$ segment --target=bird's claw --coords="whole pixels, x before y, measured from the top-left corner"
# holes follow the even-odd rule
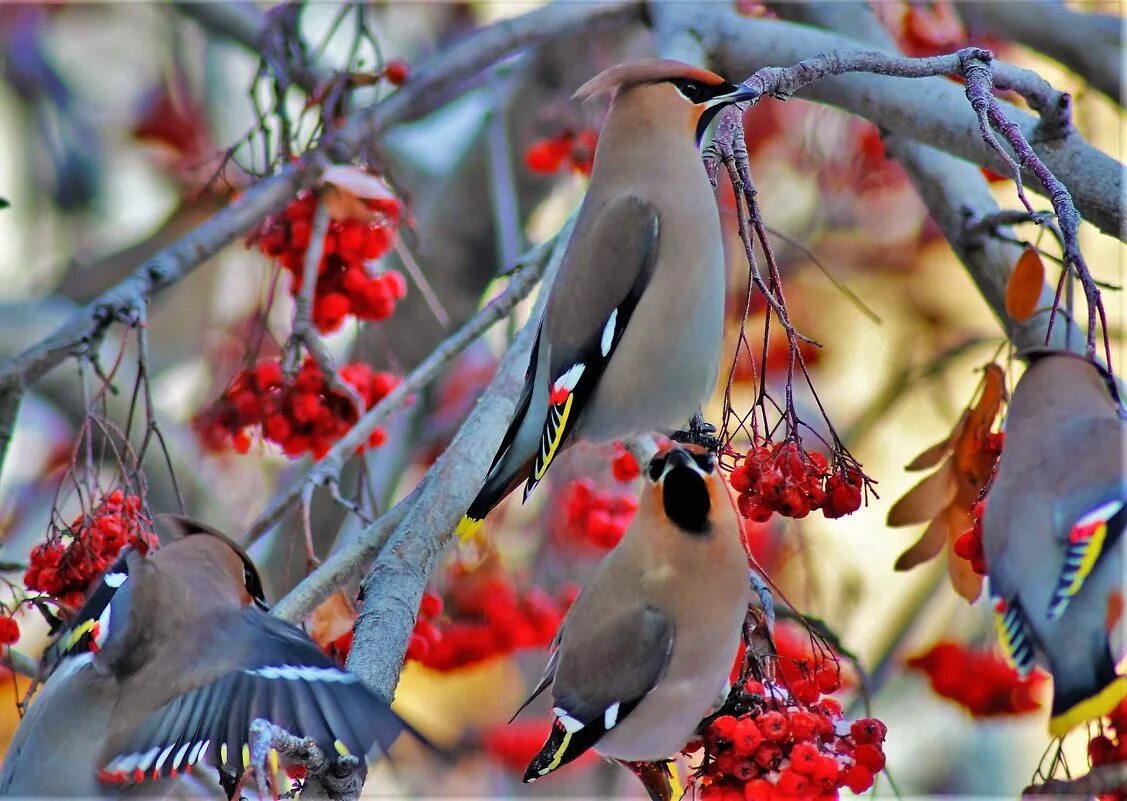
[[[719,451],[722,442],[716,435],[717,430],[715,426],[705,421],[700,413],[696,413],[690,422],[688,429],[674,432],[670,438],[675,442],[700,446],[713,453]]]

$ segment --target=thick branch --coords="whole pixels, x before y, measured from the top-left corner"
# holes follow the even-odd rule
[[[960,86],[941,78],[903,79],[880,75],[863,74],[826,78],[803,88],[800,96],[834,105],[872,121],[885,130],[925,143],[1004,174],[1009,166],[980,138],[977,117],[967,103]],[[791,64],[832,51],[863,51],[868,49],[864,43],[807,27],[768,19],[745,20],[719,4],[693,5],[694,14],[685,23],[694,30],[725,75],[739,77],[776,64]],[[1083,217],[1111,236],[1124,237],[1120,201],[1123,177],[1121,165],[1074,133],[1048,142],[1038,137],[1040,120],[1007,104],[1001,104],[1005,114],[1014,122],[1047,167],[1065,183]],[[1044,195],[1050,194],[1028,169],[1023,174],[1030,187]]]
[[[1038,314],[1018,327],[1008,316],[1005,306],[1005,291],[1009,276],[1021,252],[1016,245],[973,230],[971,222],[995,217],[1001,213],[985,179],[977,168],[965,161],[923,144],[900,136],[888,135],[884,140],[889,154],[902,164],[954,252],[962,262],[997,319],[1018,348],[1044,344],[1048,312]],[[830,4],[775,4],[776,11],[785,19],[832,28],[863,42],[888,50],[896,48],[892,38],[879,22],[868,3],[841,2]],[[1042,287],[1042,307],[1047,308],[1052,304],[1053,290],[1047,284]],[[1055,332],[1054,344],[1065,345],[1065,326]]]
[[[96,346],[109,326],[138,302],[146,302],[161,290],[173,284],[256,225],[264,217],[281,209],[300,189],[314,185],[330,158],[343,162],[357,156],[369,143],[393,126],[419,118],[434,110],[437,98],[510,53],[579,29],[624,23],[640,14],[639,4],[620,0],[599,5],[565,4],[547,6],[478,31],[459,44],[441,52],[419,67],[407,84],[386,99],[357,114],[343,128],[297,162],[247,191],[242,197],[175,244],[140,265],[131,276],[98,297],[48,339],[0,365],[0,387],[31,384],[66,359]]]
[[[1058,0],[1038,0],[1034,2],[1003,2],[988,0],[988,2],[960,2],[955,6],[972,31],[992,33],[1004,39],[1018,42],[1051,57],[1077,73],[1087,82],[1117,104],[1122,104],[1123,64],[1121,47],[1122,21],[1115,16],[1071,10]]]
[[[392,699],[405,656],[408,637],[414,624],[423,589],[442,551],[450,541],[455,527],[483,482],[496,446],[508,424],[527,371],[529,356],[555,271],[565,250],[572,222],[568,223],[558,236],[542,289],[529,321],[514,340],[498,368],[495,377],[452,442],[427,475],[429,481],[388,542],[362,584],[363,606],[354,629],[354,642],[348,665],[366,685],[386,699]]]
[[[1022,797],[1043,796],[1082,798],[1088,798],[1123,790],[1127,785],[1127,762],[1093,766],[1088,773],[1075,779],[1065,780],[1051,779],[1042,784],[1026,788],[1022,793]]]

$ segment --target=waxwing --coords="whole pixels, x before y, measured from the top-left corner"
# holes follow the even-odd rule
[[[462,538],[473,533],[493,507],[523,481],[526,499],[561,449],[579,437],[597,441],[626,438],[639,433],[680,429],[693,417],[698,429],[707,430],[696,415],[715,387],[722,342],[725,289],[724,257],[717,204],[698,150],[709,121],[726,105],[750,97],[747,91],[706,70],[669,60],[647,60],[618,65],[601,73],[578,90],[577,99],[611,96],[611,106],[599,139],[591,180],[545,308],[519,400],[484,485],[457,529]]]
[[[1123,540],[1127,478],[1123,460],[1127,426],[1121,417],[1107,375],[1089,361],[1066,352],[1040,351],[1028,354],[1031,363],[1015,387],[1008,414],[1004,448],[986,502],[982,534],[992,600],[1002,646],[1019,671],[1026,675],[1040,659],[1054,676],[1050,732],[1058,737],[1085,721],[1105,715],[1127,695],[1127,677],[1115,673],[1122,646],[1124,573]]]
[[[636,517],[617,547],[607,555],[560,625],[542,681],[525,704],[550,687],[554,720],[546,744],[532,760],[523,779],[527,782],[544,776],[592,748],[604,756],[627,762],[654,762],[671,758],[687,744],[702,720],[723,703],[752,594],[747,557],[736,512],[712,454],[694,445],[675,445],[659,453],[648,466],[647,481]]]
[[[297,736],[312,738],[327,756],[351,754],[363,761],[375,744],[385,752],[405,726],[384,702],[321,652],[301,630],[267,614],[259,575],[246,553],[222,533],[180,517],[169,519],[182,536],[145,557],[129,549],[105,574],[73,621],[61,632],[44,657],[54,668],[14,735],[0,774],[0,794],[15,796],[165,795],[190,772],[204,776],[218,769],[219,784],[230,794],[249,763],[250,723],[260,717]],[[198,794],[203,784],[180,794]]]

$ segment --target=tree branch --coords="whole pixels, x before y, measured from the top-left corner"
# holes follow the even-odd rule
[[[1010,320],[1005,307],[1005,292],[1010,274],[1020,255],[1020,249],[1015,245],[975,229],[974,225],[980,220],[997,219],[1003,214],[979,170],[967,162],[921,143],[896,135],[885,135],[884,140],[888,153],[902,164],[934,219],[1008,336],[1019,349],[1044,344],[1049,314],[1043,311],[1020,325]],[[895,49],[895,42],[878,20],[868,3],[840,2],[831,4],[779,3],[773,7],[785,19],[831,28],[851,37],[886,50]],[[1040,309],[1052,305],[1053,289],[1046,284],[1042,286]],[[1063,347],[1069,340],[1064,325],[1055,332],[1054,344]]]
[[[495,448],[511,416],[529,365],[529,357],[555,272],[563,256],[574,220],[574,216],[558,234],[539,297],[530,318],[505,354],[490,385],[445,452],[430,469],[427,482],[362,583],[363,605],[354,628],[354,644],[347,665],[365,684],[386,699],[392,699],[403,663],[408,637],[414,624],[423,589],[443,549],[450,542],[455,526],[472,501],[486,475]]]
[[[1022,792],[1022,796],[1048,796],[1082,798],[1088,798],[1123,790],[1127,785],[1127,761],[1105,765],[1093,766],[1088,773],[1075,779],[1065,780],[1051,779],[1042,784],[1028,787]]]
[[[137,303],[143,303],[195,270],[198,266],[259,223],[262,218],[283,208],[299,190],[316,184],[324,167],[332,160],[348,161],[393,126],[419,118],[435,109],[436,98],[463,84],[465,80],[512,52],[579,29],[622,24],[639,16],[641,6],[637,2],[617,1],[599,4],[561,4],[544,7],[479,31],[424,63],[404,86],[384,100],[355,115],[344,127],[293,164],[248,190],[241,198],[168,248],[142,263],[129,277],[103,293],[48,338],[0,365],[0,393],[16,386],[27,387],[66,359],[95,349],[110,326],[128,314]]]
[[[311,471],[278,496],[252,526],[247,535],[247,542],[266,532],[287,510],[299,503],[306,487],[329,480],[337,475],[344,462],[393,411],[401,406],[406,399],[438,376],[447,365],[494,324],[509,314],[531,291],[546,269],[551,248],[542,246],[531,251],[503,294],[490,303],[460,329],[442,343],[390,393],[363,416]],[[420,485],[414,492],[370,525],[354,542],[334,553],[291,591],[273,610],[275,615],[292,622],[304,618],[337,588],[363,572],[371,559],[379,552],[391,531],[414,505],[424,485]],[[434,467],[423,481],[428,482]]]
[[[971,31],[992,33],[1004,39],[1019,42],[1058,61],[1081,76],[1084,80],[1117,104],[1122,104],[1123,66],[1121,49],[1122,21],[1115,16],[1071,10],[1057,0],[1041,0],[1037,2],[972,2],[968,0],[955,5]]]
[[[908,80],[883,75],[859,74],[828,78],[805,87],[800,96],[833,105],[871,121],[887,131],[925,143],[1004,174],[1010,166],[980,138],[977,119],[958,86],[939,77]],[[745,19],[719,4],[693,5],[693,13],[685,23],[698,37],[726,76],[747,75],[761,68],[779,64],[792,64],[833,51],[866,51],[866,44],[805,26],[768,19]],[[1120,201],[1123,185],[1122,166],[1074,133],[1049,142],[1038,138],[1040,120],[1003,102],[999,108],[1016,126],[1048,169],[1061,178],[1083,217],[1107,234],[1120,238],[1126,237]],[[1030,170],[1022,173],[1031,188],[1043,195],[1051,195]]]

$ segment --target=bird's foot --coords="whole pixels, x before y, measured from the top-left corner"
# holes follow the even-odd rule
[[[690,421],[688,429],[674,432],[670,438],[675,442],[700,446],[713,453],[717,452],[721,446],[721,441],[716,435],[717,430],[715,426],[705,421],[702,415],[698,412]]]

